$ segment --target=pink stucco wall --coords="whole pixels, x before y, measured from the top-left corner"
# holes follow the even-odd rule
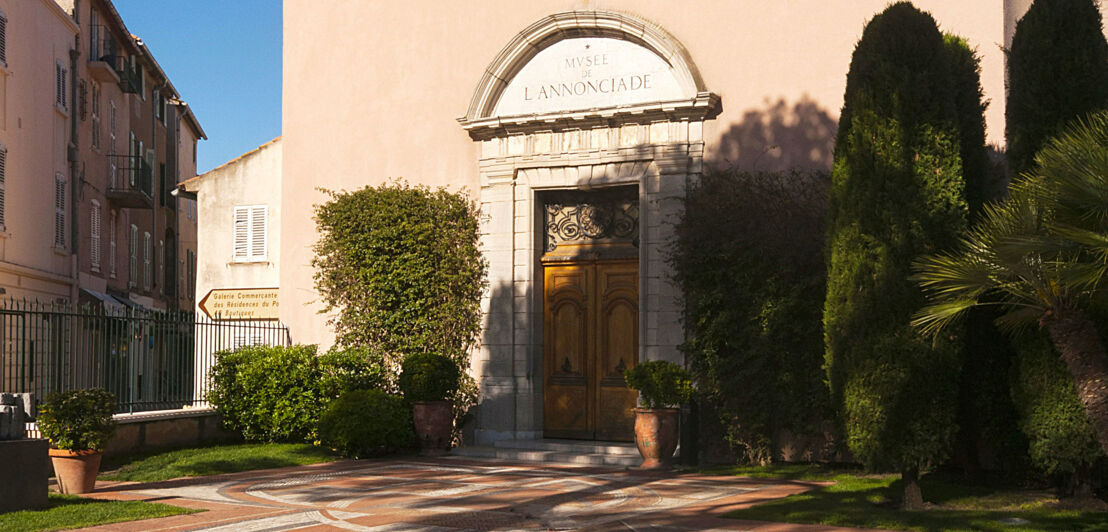
[[[692,0],[680,3],[669,0],[574,0],[447,2],[431,0],[392,2],[286,0],[284,4],[284,178],[281,272],[281,309],[296,341],[329,343],[330,335],[319,316],[310,265],[315,234],[311,207],[324,197],[315,188],[351,189],[393,178],[478,191],[477,148],[455,120],[465,113],[476,85],[488,64],[513,36],[543,16],[578,9],[623,10],[657,23],[684,44],[710,90],[722,96],[723,113],[705,125],[706,162],[730,163],[770,170],[794,166],[827,167],[851,54],[865,22],[889,3],[885,0],[830,2],[823,0]],[[982,60],[982,82],[990,104],[987,113],[989,143],[1003,143],[1005,0],[920,0],[915,3],[935,16],[943,30],[961,35],[977,48]]]

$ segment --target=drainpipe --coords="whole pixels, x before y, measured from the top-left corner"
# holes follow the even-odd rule
[[[67,153],[68,161],[70,165],[70,190],[71,194],[70,209],[71,276],[73,280],[71,291],[71,301],[77,305],[79,294],[79,239],[78,226],[80,181],[79,169],[78,114],[78,69],[80,54],[79,47],[81,34],[79,30],[74,39],[74,45],[70,52],[70,120],[71,130]]]
[[[163,192],[159,189],[163,185],[162,180],[158,175],[157,150],[158,139],[156,111],[160,110],[158,103],[151,94],[152,113],[150,111],[152,139],[151,143],[154,154],[154,160],[151,167],[153,185],[152,189],[156,197],[153,203],[153,239],[151,244],[153,257],[152,264],[152,273],[155,278],[154,286],[165,292],[164,279],[164,266],[161,280],[157,274],[160,260],[164,260],[164,240],[160,235],[157,229],[157,223],[160,213],[159,201],[162,197]],[[156,89],[160,99],[162,93],[168,85],[168,80],[164,80]],[[166,305],[166,309],[169,310],[169,300],[167,295],[163,299]],[[163,243],[160,247],[161,251],[159,256],[157,242]]]

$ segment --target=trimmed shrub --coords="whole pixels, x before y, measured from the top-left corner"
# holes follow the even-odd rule
[[[1092,0],[1035,0],[1017,25],[1007,57],[1008,77],[1008,96],[1006,110],[1008,157],[1011,169],[1017,173],[1029,171],[1034,165],[1034,157],[1046,140],[1059,132],[1067,121],[1108,107],[1108,44],[1102,32],[1102,18],[1096,3]]]
[[[363,350],[335,350],[318,357],[315,345],[299,345],[290,347],[253,346],[216,353],[216,361],[209,374],[211,388],[206,397],[221,414],[224,425],[229,429],[241,432],[248,441],[313,441],[319,413],[329,402],[344,392],[377,388],[384,382],[384,369]]]
[[[703,413],[718,419],[705,419],[705,427],[719,426],[725,438],[742,462],[762,464],[771,461],[778,450],[774,440],[781,429],[798,434],[821,434],[830,415],[828,391],[824,382],[822,314],[826,272],[824,252],[829,174],[817,172],[760,173],[731,169],[708,171],[688,192],[669,261],[685,299],[685,326],[690,336],[682,347],[696,382],[696,394]],[[704,436],[719,437],[716,429]]]
[[[909,325],[913,314],[926,303],[920,288],[909,280],[912,260],[921,255],[953,248],[966,225],[966,206],[950,63],[948,50],[933,18],[906,2],[892,4],[868,23],[852,57],[836,146],[829,209],[829,265],[824,317],[827,369],[834,403],[840,406],[848,447],[870,470],[899,470],[905,481],[905,505],[912,508],[922,503],[915,481],[920,470],[946,459],[955,431],[957,384],[961,356],[957,341],[924,339]]]
[[[103,451],[116,426],[112,418],[117,404],[113,394],[102,388],[86,389],[51,393],[39,407],[37,418],[38,427],[43,437],[48,440],[53,448],[62,450],[79,451],[89,450]]]
[[[248,441],[311,441],[314,437],[318,410],[324,398],[320,390],[320,374],[316,357],[317,348],[313,345],[298,345],[290,348],[259,346],[245,347],[234,351],[217,353],[216,362],[209,373],[212,385],[207,398],[221,414],[226,427],[241,432]]]
[[[407,356],[423,353],[439,353],[455,362],[462,380],[453,399],[456,418],[455,426],[460,428],[477,397],[477,384],[468,374],[469,354],[482,327],[479,302],[486,285],[486,263],[480,252],[477,207],[465,194],[396,182],[349,192],[326,191],[330,199],[314,209],[320,238],[314,248],[315,286],[320,293],[339,345],[366,348],[380,358],[390,380],[399,374],[399,365]]]
[[[411,447],[416,439],[412,425],[412,415],[407,402],[399,396],[388,394],[380,390],[355,390],[343,394],[329,404],[320,417],[318,430],[321,443],[349,457],[360,458],[390,453]]]
[[[457,391],[460,377],[458,369],[455,363],[445,356],[433,354],[417,354],[408,357],[403,361],[401,373],[399,377],[399,386],[405,398],[411,402],[439,401],[452,399]]]
[[[640,396],[643,406],[648,409],[674,408],[690,399],[692,392],[691,375],[687,370],[671,362],[658,360],[642,362],[630,369],[624,370],[624,377],[628,387],[640,392]]]

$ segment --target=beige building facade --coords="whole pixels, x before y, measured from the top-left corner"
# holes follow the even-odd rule
[[[53,302],[70,300],[75,297],[76,264],[68,250],[72,174],[67,151],[73,135],[70,118],[75,109],[70,82],[70,52],[79,27],[54,0],[0,0],[0,159],[0,296]]]
[[[757,2],[753,1],[576,0],[382,3],[285,0],[280,279],[280,313],[296,342],[329,344],[333,341],[312,282],[313,206],[326,198],[317,188],[350,190],[396,178],[468,192],[481,205],[483,250],[489,262],[490,289],[483,302],[485,327],[472,369],[482,388],[473,438],[476,443],[555,436],[623,440],[633,396],[621,388],[620,371],[643,360],[682,361],[681,304],[664,257],[683,194],[707,166],[732,166],[769,171],[829,168],[851,54],[866,21],[886,6],[886,0]],[[1029,0],[919,0],[916,5],[932,13],[943,31],[962,36],[978,49],[987,107],[988,142],[1004,144],[1004,47]]]
[[[130,33],[110,0],[4,0],[0,2],[0,144],[0,184],[4,193],[0,198],[0,287],[7,296],[47,302],[125,304],[158,309],[192,309],[193,290],[186,290],[188,258],[196,256],[194,208],[169,194],[180,180],[194,176],[196,142],[206,137],[195,117],[142,41]]]

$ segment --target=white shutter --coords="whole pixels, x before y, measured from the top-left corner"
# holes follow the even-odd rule
[[[94,271],[100,271],[101,255],[101,213],[99,201],[92,200],[90,214],[90,253],[91,269]]]
[[[113,210],[110,214],[109,237],[109,258],[108,256],[109,274],[110,278],[116,278],[116,269],[117,263],[116,259],[117,249],[117,215]]]
[[[263,260],[266,258],[267,246],[267,206],[255,206],[251,208],[251,215],[250,230],[251,234],[250,243],[250,258],[253,260]]]
[[[144,232],[143,257],[143,287],[145,290],[149,290],[151,286],[151,282],[152,272],[151,267],[152,251],[152,240],[150,232]]]
[[[250,211],[250,207],[239,207],[235,206],[234,211],[233,232],[234,236],[233,261],[245,261],[249,259],[249,238],[250,226],[249,221]]]
[[[57,248],[65,248],[65,209],[66,201],[65,178],[61,173],[56,174],[55,189],[55,229],[54,246]]]
[[[0,147],[0,230],[3,230],[6,226],[5,215],[6,173],[6,161],[7,149],[4,147]]]

